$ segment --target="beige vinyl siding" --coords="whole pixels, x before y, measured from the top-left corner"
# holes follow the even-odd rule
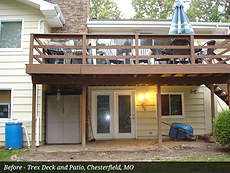
[[[137,139],[156,139],[158,131],[158,120],[156,115],[157,113],[156,108],[156,104],[157,86],[147,86],[125,87],[110,87],[89,87],[89,96],[88,100],[89,104],[89,109],[91,109],[91,94],[90,96],[91,90],[135,90],[136,94],[135,98],[136,102],[135,104],[136,111]],[[168,93],[179,92],[184,94],[184,117],[178,118],[172,118],[162,117],[162,121],[167,122],[165,123],[171,124],[174,122],[186,124],[191,125],[194,131],[195,135],[201,134],[205,134],[207,132],[206,127],[206,119],[205,108],[210,109],[208,105],[205,106],[206,100],[210,98],[210,95],[204,96],[204,88],[206,87],[200,86],[162,86],[162,93]],[[164,125],[163,123],[162,128],[162,133],[168,136],[169,132],[170,126]],[[150,99],[139,100],[138,98],[139,94],[143,94],[150,93]],[[91,136],[91,131],[88,127],[88,140]],[[196,94],[190,94],[190,90],[197,90]],[[145,108],[145,110],[142,106],[142,102]]]
[[[36,33],[37,31],[38,20],[44,17],[38,8],[36,9],[21,3],[14,0],[0,0],[0,20],[5,19],[23,19],[24,24],[23,22],[22,41],[23,39],[22,48],[20,51],[0,51],[0,88],[13,88],[13,95],[12,106],[13,110],[12,117],[12,121],[15,121],[17,119],[32,119],[32,83],[31,78],[25,71],[26,65],[29,61],[30,33]],[[0,143],[4,143],[5,139],[5,122],[0,120]],[[42,117],[41,110],[42,100],[41,85],[38,88],[38,116]],[[50,32],[50,26],[45,22],[41,22],[41,32]],[[31,122],[23,122],[27,129],[31,141]],[[42,139],[41,135],[39,139]],[[26,139],[24,136],[24,142]]]

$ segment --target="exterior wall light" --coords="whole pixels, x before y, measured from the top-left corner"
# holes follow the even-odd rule
[[[143,100],[144,98],[143,94],[141,94],[138,96],[139,100]]]
[[[150,98],[150,94],[148,93],[146,93],[145,96],[146,98]]]
[[[143,101],[141,105],[144,110],[145,112],[146,110],[146,105],[144,103],[144,99],[149,99],[150,98],[150,94],[148,93],[144,94],[146,95],[140,94],[138,95],[138,99],[142,101]]]

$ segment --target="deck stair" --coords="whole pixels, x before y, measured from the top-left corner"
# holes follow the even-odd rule
[[[220,98],[228,105],[229,105],[228,101],[228,97],[227,88],[224,84],[214,84],[214,93]],[[210,86],[209,85],[205,85],[209,88],[210,90]]]

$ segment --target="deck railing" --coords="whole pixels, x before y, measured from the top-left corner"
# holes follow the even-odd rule
[[[205,64],[209,65],[220,64],[228,64],[230,60],[230,35],[165,35],[143,34],[132,34],[128,35],[116,34],[67,34],[54,33],[50,34],[31,34],[30,47],[30,52],[29,65],[38,64],[42,65],[51,64],[76,64],[81,65],[90,64],[94,65],[103,64],[130,64],[137,65],[141,64],[150,65],[190,64],[196,65]],[[189,44],[173,44],[175,40],[187,40]],[[115,41],[120,40],[119,44]]]

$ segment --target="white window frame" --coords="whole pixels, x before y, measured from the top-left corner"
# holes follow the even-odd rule
[[[22,22],[21,29],[21,44],[20,48],[0,48],[0,52],[4,51],[8,52],[6,51],[23,51],[23,44],[24,30],[24,19],[22,18],[13,18],[11,19],[0,19],[0,25],[2,21],[3,22]]]
[[[165,118],[167,119],[168,117],[169,119],[174,118],[185,118],[185,113],[184,98],[184,92],[162,92],[161,95],[165,95],[163,94],[168,95],[166,94],[171,95],[181,95],[182,109],[182,115],[163,115],[160,117]],[[157,102],[157,100],[157,98],[156,100],[156,118],[158,118]],[[158,96],[158,95],[156,92],[156,99]]]
[[[0,86],[0,90],[10,90],[11,92],[11,96],[10,111],[10,118],[0,118],[0,122],[8,122],[13,120],[13,87],[5,88],[1,88]]]

